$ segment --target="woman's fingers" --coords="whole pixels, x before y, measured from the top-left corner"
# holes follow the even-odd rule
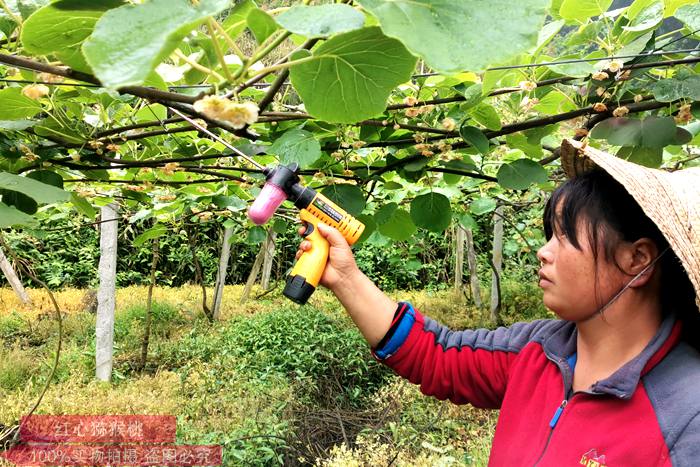
[[[296,253],[295,258],[298,259],[301,255],[303,252],[308,251],[311,249],[311,243],[308,241],[302,241],[297,252]]]

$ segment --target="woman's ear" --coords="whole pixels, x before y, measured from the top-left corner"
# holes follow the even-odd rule
[[[624,246],[622,254],[623,258],[618,263],[626,275],[633,276],[640,275],[630,285],[630,287],[640,287],[646,285],[653,276],[657,266],[654,261],[660,253],[655,243],[650,238],[642,238]]]

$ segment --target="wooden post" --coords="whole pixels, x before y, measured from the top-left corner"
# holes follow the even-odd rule
[[[200,284],[202,292],[202,308],[203,312],[210,322],[214,322],[213,314],[208,305],[207,298],[206,283],[205,285],[203,271],[197,255],[196,242],[195,234],[191,227],[185,229],[188,236],[188,242],[191,254],[192,254],[192,259],[195,270],[195,281]]]
[[[264,250],[265,252],[263,261],[262,272],[261,286],[263,290],[268,290],[269,288],[270,279],[275,251],[276,232],[271,227],[264,243]]]
[[[265,253],[265,246],[264,241],[257,255],[253,266],[248,278],[242,294],[240,300],[240,304],[244,303],[247,299],[260,271]]]
[[[454,282],[454,289],[459,292],[463,286],[464,249],[466,233],[464,228],[461,225],[457,224],[455,228],[455,259]]]
[[[492,323],[500,323],[501,298],[500,289],[500,281],[502,269],[503,235],[503,205],[499,205],[494,212],[494,230],[492,256],[492,281],[491,294],[490,315]]]
[[[101,208],[100,258],[98,267],[99,285],[97,296],[98,303],[96,321],[96,379],[103,381],[111,381],[113,362],[114,316],[116,301],[116,276],[117,254],[118,222],[118,206],[115,202]]]
[[[157,265],[159,257],[160,238],[156,238],[153,240],[152,251],[152,264],[150,276],[150,281],[147,298],[144,335],[142,340],[141,357],[139,365],[140,370],[144,369],[146,364],[151,331],[152,311],[152,300],[153,290],[156,284],[156,277]]]
[[[480,309],[483,308],[483,303],[481,297],[480,285],[478,276],[476,254],[473,239],[472,229],[466,229],[465,232],[466,236],[467,256],[470,278],[470,285],[471,287],[473,300],[476,307]]]
[[[1,248],[0,251],[0,268],[4,274],[8,282],[20,300],[26,305],[31,304],[31,301],[24,288],[20,280],[9,261],[7,259]]]
[[[230,241],[233,231],[233,227],[228,227],[224,229],[224,234],[222,242],[221,252],[214,293],[212,314],[215,321],[219,319],[222,299],[230,256],[231,248]]]

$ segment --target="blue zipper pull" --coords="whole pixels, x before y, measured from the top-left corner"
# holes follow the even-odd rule
[[[554,428],[558,422],[563,411],[567,404],[567,400],[566,399],[562,401],[562,402],[554,414],[554,415],[549,423],[550,428],[554,430]]]

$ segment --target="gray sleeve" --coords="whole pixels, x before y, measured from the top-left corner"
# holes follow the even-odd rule
[[[671,459],[674,466],[685,467],[692,467],[697,466],[700,461],[700,412],[691,419],[678,437],[673,445],[669,447]]]

